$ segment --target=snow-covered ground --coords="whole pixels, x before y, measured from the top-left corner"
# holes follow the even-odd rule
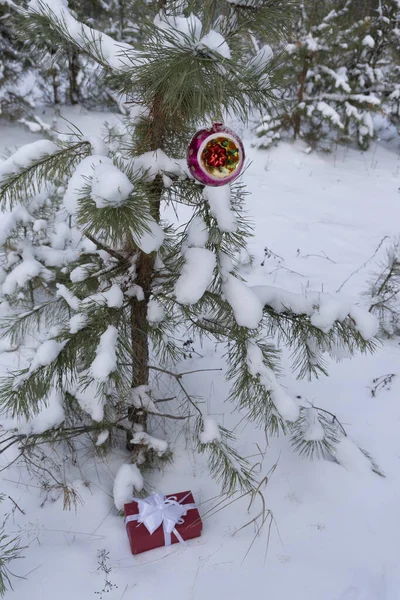
[[[186,379],[189,391],[203,398],[205,411],[221,424],[235,426],[240,451],[253,459],[261,478],[277,465],[264,490],[267,508],[274,515],[270,531],[267,523],[257,539],[253,525],[234,533],[259,512],[258,505],[247,515],[247,499],[239,500],[219,511],[216,484],[210,480],[205,462],[193,454],[182,431],[176,430],[175,464],[150,476],[152,487],[169,493],[191,489],[204,517],[203,536],[186,544],[158,549],[135,557],[131,556],[123,521],[112,505],[113,477],[126,458],[125,452],[114,453],[107,463],[88,454],[73,484],[82,500],[76,511],[63,511],[63,499],[46,498],[38,482],[20,467],[0,472],[0,491],[14,500],[25,514],[15,509],[9,529],[22,533],[25,558],[11,565],[14,572],[26,579],[14,579],[14,592],[7,593],[10,600],[36,600],[106,597],[110,600],[154,600],[160,598],[179,600],[255,599],[262,600],[396,600],[400,598],[399,518],[400,484],[400,342],[385,342],[373,356],[362,356],[329,365],[330,377],[311,382],[295,380],[288,367],[281,382],[302,402],[310,401],[336,414],[354,440],[371,453],[386,474],[386,478],[358,472],[354,464],[346,469],[332,462],[303,460],[293,453],[288,438],[265,440],[264,434],[247,424],[224,401],[228,389],[219,372],[197,373]],[[334,292],[342,286],[341,295],[362,304],[369,277],[385,254],[389,239],[385,240],[371,259],[384,236],[398,236],[400,220],[400,156],[394,147],[377,143],[366,153],[340,147],[331,155],[304,152],[306,146],[283,144],[267,152],[252,149],[247,138],[247,153],[250,163],[244,177],[250,192],[246,205],[254,220],[256,232],[249,249],[254,258],[253,267],[243,265],[243,273],[252,284],[268,283],[299,292],[306,288]],[[0,125],[0,152],[38,138],[18,125]],[[213,346],[205,346],[182,366],[182,370],[217,368],[223,359]],[[87,135],[97,134],[105,115],[73,110],[65,115]],[[97,553],[104,549],[108,554],[109,578],[114,587],[104,593],[104,573],[99,567]],[[372,378],[396,373],[390,386],[371,396]],[[8,512],[15,506],[8,497],[1,506]],[[39,114],[44,121],[51,122],[51,115]],[[59,129],[67,132],[67,123],[59,123]],[[4,456],[0,458],[0,468],[7,462]],[[264,262],[264,247],[269,249]]]

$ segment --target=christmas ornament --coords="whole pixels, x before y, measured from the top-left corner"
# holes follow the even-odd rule
[[[194,136],[189,144],[187,152],[187,160],[190,171],[194,178],[205,185],[210,186],[220,186],[225,185],[235,180],[241,172],[243,167],[245,155],[243,145],[239,137],[231,130],[227,128],[221,123],[215,123],[211,128],[199,130]]]

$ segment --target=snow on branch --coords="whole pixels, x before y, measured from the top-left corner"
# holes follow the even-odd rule
[[[125,503],[131,502],[133,499],[133,488],[139,492],[143,489],[144,483],[142,474],[136,464],[123,464],[119,469],[115,477],[113,490],[114,502],[115,505],[118,510],[122,510]]]
[[[205,186],[203,194],[205,199],[209,204],[211,213],[216,219],[219,229],[224,232],[235,232],[237,229],[237,224],[234,213],[231,209],[231,189],[230,184],[219,187],[213,187]]]
[[[185,48],[191,48],[195,50],[218,55],[220,58],[231,59],[231,54],[230,49],[226,41],[222,35],[214,30],[210,30],[206,35],[203,35],[203,25],[200,19],[191,13],[188,17],[180,16],[168,16],[161,11],[155,18],[154,23],[158,29],[162,31],[166,34],[163,40],[164,45],[176,45]]]
[[[254,377],[258,377],[260,382],[269,393],[272,401],[279,414],[285,421],[292,422],[296,421],[299,416],[299,408],[293,399],[288,396],[278,382],[273,370],[265,364],[262,352],[258,344],[250,340],[247,344],[247,366],[249,371]]]
[[[162,440],[151,435],[144,431],[137,431],[133,434],[133,438],[129,442],[134,445],[146,446],[150,449],[154,450],[158,456],[162,456],[168,449],[168,443],[164,440]]]
[[[379,326],[378,319],[368,311],[325,293],[310,292],[305,295],[292,293],[276,286],[254,286],[250,288],[260,301],[264,307],[270,307],[279,314],[290,312],[295,315],[306,315],[310,317],[311,324],[325,333],[329,332],[337,321],[342,322],[348,318],[354,320],[354,327],[366,341],[371,340],[377,333]]]
[[[22,260],[13,270],[8,273],[3,283],[2,288],[3,293],[7,295],[11,295],[15,293],[18,288],[23,288],[27,283],[40,275],[43,278],[49,280],[53,277],[52,273],[45,268],[41,263],[36,260],[32,253],[32,249],[27,245],[22,249],[21,256]]]
[[[68,0],[30,0],[28,7],[28,14],[35,14],[46,17],[50,23],[63,31],[67,38],[78,46],[83,51],[87,53],[104,66],[117,71],[125,70],[129,65],[127,54],[133,55],[134,51],[132,46],[123,42],[118,42],[109,36],[101,32],[91,28],[75,19],[68,7]]]
[[[333,124],[337,126],[341,129],[345,128],[344,127],[343,123],[342,123],[338,112],[334,108],[323,101],[319,101],[317,105],[317,110],[322,113],[324,117],[329,119]]]
[[[223,291],[227,301],[232,308],[236,321],[239,326],[246,327],[250,329],[257,328],[263,316],[262,306],[258,297],[248,285],[244,282],[229,273],[223,283]]]
[[[43,196],[47,188],[51,190],[53,186],[47,182],[63,178],[73,170],[77,161],[88,154],[90,147],[90,142],[82,141],[64,146],[59,146],[48,140],[40,140],[23,146],[7,159],[0,163],[0,205],[5,205],[8,201],[8,205],[20,204],[21,197],[25,197],[32,194],[38,198]]]
[[[129,197],[134,188],[128,177],[115,166],[109,158],[95,167],[93,175],[91,194],[97,208],[114,207],[118,207],[123,205]]]
[[[347,93],[351,93],[351,88],[348,82],[347,69],[344,67],[339,68],[337,72],[329,68],[324,65],[320,65],[319,68],[320,70],[329,75],[334,79],[336,88],[340,88]]]
[[[54,143],[48,140],[38,140],[38,141],[25,145],[20,148],[6,160],[0,163],[0,189],[5,182],[7,181],[9,176],[17,174],[28,167],[32,164],[37,162],[47,156],[53,155],[61,149]]]
[[[34,220],[25,207],[19,205],[14,208],[11,212],[6,213],[1,217],[0,226],[0,245],[3,246],[13,230],[17,227],[18,223],[23,223],[21,224],[26,225]],[[1,163],[0,166],[1,169]]]
[[[154,151],[150,151],[135,157],[132,164],[133,170],[138,172],[141,177],[146,181],[154,181],[157,175],[172,175],[176,177],[188,177],[189,173],[185,159],[178,159],[170,158],[163,150],[159,149]]]
[[[215,254],[211,251],[203,248],[192,247],[187,249],[184,256],[185,262],[180,275],[175,285],[175,295],[178,302],[182,304],[195,304],[203,295],[212,281],[214,269],[216,262]]]
[[[105,382],[109,376],[116,368],[117,364],[116,347],[118,336],[118,331],[115,326],[110,325],[105,332],[101,335],[99,344],[96,350],[96,357],[91,366],[91,374],[98,382]]]

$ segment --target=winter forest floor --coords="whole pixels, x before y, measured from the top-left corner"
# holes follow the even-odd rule
[[[303,403],[309,401],[336,414],[351,437],[374,456],[387,478],[358,472],[354,463],[345,468],[332,462],[301,459],[292,451],[289,440],[282,437],[266,441],[263,433],[241,422],[242,415],[232,412],[232,406],[223,403],[229,389],[218,372],[195,373],[186,382],[191,393],[203,398],[205,410],[221,423],[235,426],[240,451],[257,463],[261,478],[277,465],[264,491],[267,507],[274,514],[268,544],[268,522],[255,542],[253,525],[232,534],[258,513],[247,514],[246,498],[204,518],[203,536],[183,546],[179,544],[132,557],[122,520],[112,505],[112,478],[127,456],[120,450],[106,460],[96,459],[88,448],[80,472],[67,471],[82,501],[75,510],[63,511],[62,498],[45,496],[40,482],[19,466],[0,473],[0,491],[19,504],[7,528],[22,534],[25,558],[11,565],[13,572],[25,579],[14,579],[14,592],[7,592],[9,600],[60,600],[100,598],[111,600],[218,600],[265,600],[396,600],[400,598],[399,517],[400,495],[400,343],[394,340],[383,343],[375,354],[328,363],[330,377],[311,382],[299,381],[290,373],[288,357],[284,357],[283,384]],[[342,296],[367,305],[366,285],[384,257],[389,240],[385,239],[374,258],[374,253],[384,236],[395,237],[400,233],[400,151],[392,144],[376,142],[368,153],[339,147],[333,154],[306,153],[304,144],[283,144],[267,152],[252,149],[247,138],[247,155],[251,162],[243,178],[248,186],[247,208],[255,223],[255,235],[248,250],[254,257],[253,267],[243,265],[243,274],[252,284],[267,283],[298,292],[306,288],[334,293],[354,271],[358,271],[341,287]],[[191,489],[204,515],[217,501],[218,488],[208,475],[206,463],[192,453],[182,429],[176,429],[175,464],[150,476],[150,485],[167,493]],[[224,358],[212,345],[203,345],[180,368],[185,371],[218,367]],[[0,152],[37,138],[18,125],[0,124]],[[69,110],[66,116],[88,135],[97,134],[106,115]],[[371,396],[372,379],[388,374],[395,374],[391,384]],[[112,569],[107,576],[99,564],[98,551],[105,550],[105,564]],[[8,512],[15,506],[8,497],[1,506]],[[7,462],[4,456],[0,460],[0,468]],[[50,115],[39,115],[50,123]],[[67,123],[58,125],[67,132]],[[265,246],[269,251],[263,263]],[[175,218],[171,210],[165,217]]]

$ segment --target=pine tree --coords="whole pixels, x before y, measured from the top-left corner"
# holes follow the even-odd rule
[[[272,101],[281,75],[276,61],[264,47],[255,53],[252,37],[262,28],[276,41],[283,31],[282,14],[288,2],[247,0],[242,2],[154,2],[142,26],[142,38],[133,45],[119,42],[76,21],[63,0],[49,3],[32,0],[26,17],[32,37],[75,47],[103,66],[107,81],[126,95],[132,109],[124,131],[102,140],[82,138],[71,144],[42,141],[23,147],[0,166],[1,201],[4,212],[1,228],[3,253],[2,304],[5,346],[8,352],[20,352],[28,346],[29,364],[6,375],[0,383],[0,407],[8,414],[30,418],[50,403],[58,407],[56,422],[38,425],[28,439],[18,434],[6,437],[3,445],[19,444],[21,455],[26,459],[44,443],[71,443],[81,436],[89,436],[97,448],[116,443],[128,445],[131,463],[122,466],[116,477],[115,500],[120,509],[128,486],[138,493],[144,486],[143,471],[171,455],[168,443],[154,436],[156,419],[184,419],[199,451],[208,455],[210,469],[226,492],[255,489],[253,466],[236,451],[233,432],[215,424],[185,387],[188,374],[178,366],[192,340],[208,338],[225,349],[226,377],[231,383],[230,402],[269,434],[293,431],[295,445],[303,452],[321,449],[334,455],[345,436],[337,421],[327,420],[325,412],[303,408],[279,385],[279,346],[286,345],[293,353],[293,367],[301,376],[327,373],[323,354],[373,350],[376,321],[372,315],[321,293],[298,295],[270,286],[249,287],[241,275],[238,257],[251,233],[251,225],[244,211],[245,188],[241,182],[216,188],[200,185],[190,176],[183,156],[195,128],[228,115],[246,122],[253,111],[265,110]],[[187,222],[178,226],[164,220],[164,207],[184,205],[192,214]],[[169,378],[175,386],[177,397],[164,404],[158,377]]]
[[[336,142],[356,142],[360,148],[366,149],[375,135],[374,114],[382,111],[389,95],[395,112],[396,91],[392,83],[398,73],[391,55],[396,45],[399,8],[396,0],[387,2],[348,0],[336,0],[332,2],[309,1],[299,4],[289,37],[289,41],[284,50],[288,62],[287,79],[280,108],[265,116],[257,131],[260,147],[267,147],[284,132],[294,137],[302,137],[314,146],[319,145],[329,148]]]

